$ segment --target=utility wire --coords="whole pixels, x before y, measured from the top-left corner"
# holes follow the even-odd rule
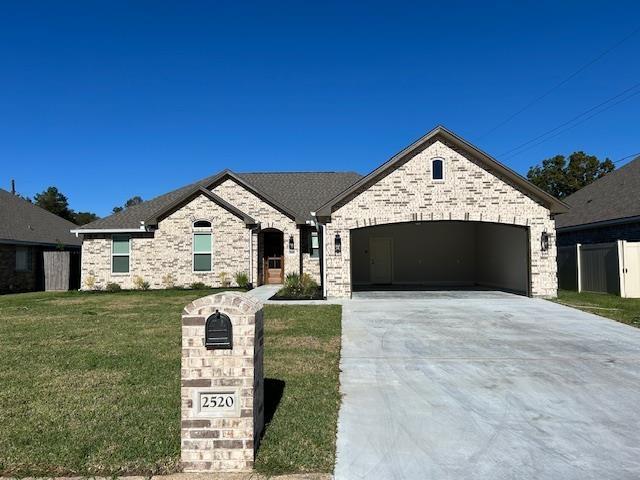
[[[528,109],[537,102],[545,98],[553,92],[567,83],[582,72],[628,40],[633,36],[640,31],[640,27],[638,27],[629,34],[582,66],[575,71],[563,80],[542,94],[531,101],[511,115],[477,138],[479,140],[494,132]]]
[[[640,152],[633,154],[621,158],[612,162],[613,163],[615,164],[627,159],[640,156]]]
[[[513,154],[509,155],[509,157],[513,157],[525,152],[551,139],[556,137],[569,130],[581,124],[611,108],[630,99],[636,95],[640,94],[640,90],[618,101],[605,107],[589,116],[566,128],[549,137],[545,138],[538,142]]]
[[[512,155],[512,152],[515,152],[532,143],[550,134],[555,132],[564,127],[597,110],[602,107],[619,98],[624,96],[640,86],[640,82],[639,82],[619,93],[592,107],[582,112],[574,117],[547,131],[517,146],[498,155],[498,158],[517,155],[517,154]],[[630,98],[639,92],[636,92],[627,98]],[[610,107],[607,107],[601,111],[604,111]]]

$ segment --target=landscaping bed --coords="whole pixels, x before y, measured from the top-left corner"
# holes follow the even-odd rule
[[[306,274],[300,275],[296,273],[290,273],[285,278],[283,286],[275,295],[270,298],[272,300],[323,300],[322,289],[318,284],[310,275]]]
[[[105,293],[38,293],[0,296],[0,386],[0,476],[26,476],[160,474],[178,471],[180,454],[180,313],[185,304],[215,291],[168,290],[160,291]],[[258,470],[267,473],[332,472],[335,453],[335,436],[339,398],[338,388],[341,310],[339,306],[288,306],[265,306],[265,381],[267,426],[256,464]]]
[[[583,292],[579,293],[574,291],[559,290],[558,294],[558,298],[554,300],[558,303],[618,321],[635,327],[640,328],[640,299],[624,298],[615,295]]]

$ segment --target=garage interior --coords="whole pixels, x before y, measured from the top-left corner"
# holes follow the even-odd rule
[[[351,255],[352,285],[354,291],[385,289],[494,289],[525,295],[529,295],[529,267],[528,230],[524,227],[484,222],[458,221],[437,221],[433,222],[416,222],[382,225],[351,230]]]

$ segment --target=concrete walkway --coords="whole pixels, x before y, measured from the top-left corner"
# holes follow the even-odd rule
[[[265,304],[296,305],[320,305],[341,304],[345,301],[343,299],[327,300],[269,300],[283,285],[262,285],[247,292],[249,294],[261,300]]]
[[[340,412],[335,475],[337,480],[354,479],[640,479],[640,330],[547,301],[494,292],[385,292],[358,294],[343,304],[343,331],[341,389],[344,396]]]

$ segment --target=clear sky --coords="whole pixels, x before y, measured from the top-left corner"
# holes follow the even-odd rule
[[[603,1],[473,2],[311,2],[63,1],[29,2],[0,2],[0,187],[8,189],[13,177],[20,193],[30,196],[53,184],[69,196],[71,208],[105,214],[135,194],[147,199],[228,167],[237,171],[286,171],[351,170],[366,173],[436,125],[441,123],[519,172],[551,155],[581,150],[614,160],[640,151],[640,95],[629,97],[640,80],[640,32],[621,42],[640,26],[640,3]],[[615,96],[607,110],[541,144],[512,156],[502,154]],[[612,50],[508,122],[502,122],[614,46]]]

